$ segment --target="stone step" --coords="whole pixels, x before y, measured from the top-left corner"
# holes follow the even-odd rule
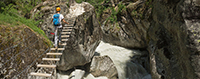
[[[61,38],[68,37],[70,37],[70,35],[61,35]]]
[[[42,64],[38,64],[37,67],[50,68],[56,68],[56,65],[48,65]]]
[[[38,76],[47,77],[51,77],[53,75],[51,74],[43,73],[39,73],[31,72],[30,75],[34,76]]]
[[[46,53],[46,55],[62,55],[62,53]]]
[[[60,61],[60,58],[42,58],[42,60],[51,61]]]

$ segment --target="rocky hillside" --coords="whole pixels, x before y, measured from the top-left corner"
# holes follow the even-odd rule
[[[47,53],[47,50],[50,46],[50,42],[46,37],[43,31],[37,27],[38,23],[32,19],[28,19],[28,14],[29,12],[32,8],[33,7],[41,2],[41,0],[30,0],[32,1],[26,0],[4,0],[0,1],[0,51],[0,79],[15,79],[13,78],[20,79],[28,79],[28,76],[30,72],[36,70],[36,63],[41,63],[41,58],[38,57],[44,57],[45,55],[45,50]]]
[[[76,15],[76,21],[74,25],[75,27],[68,43],[71,44],[67,47],[69,50],[65,51],[61,61],[58,68],[60,70],[65,71],[78,66],[85,67],[85,64],[93,62],[88,68],[95,69],[91,65],[95,65],[99,61],[104,61],[115,62],[112,58],[112,56],[106,56],[94,57],[96,48],[101,40],[108,43],[131,49],[137,49],[143,51],[148,51],[144,55],[137,57],[140,60],[140,58],[144,57],[146,61],[133,61],[135,57],[126,58],[132,63],[136,63],[142,66],[130,67],[132,68],[136,68],[140,67],[142,72],[144,67],[146,69],[145,74],[141,78],[151,72],[152,79],[196,79],[200,78],[199,73],[199,32],[199,16],[200,2],[196,0],[174,0],[176,1],[168,0],[107,0],[98,2],[98,0],[93,0],[99,3],[91,5],[87,3],[82,3],[81,8],[83,8],[85,12]],[[77,4],[73,4],[76,0],[69,0],[69,2],[63,3],[58,3],[56,1],[46,1],[35,7],[31,12],[33,16],[37,14],[43,14],[38,17],[33,17],[36,19],[42,19],[45,21],[40,23],[40,27],[44,30],[46,34],[50,39],[52,38],[49,32],[53,31],[53,26],[49,25],[51,16],[55,13],[54,7],[60,5],[62,9],[64,16],[69,19],[74,17],[67,16],[67,14],[74,11],[77,7],[72,8],[72,6],[77,6]],[[94,72],[93,75],[100,76],[106,76],[109,78],[135,78],[130,75],[121,76],[120,72],[115,74],[111,74],[111,77],[104,74],[95,73],[98,69],[92,70],[89,72]],[[113,70],[118,69],[119,65],[114,67],[110,63],[109,67],[113,68]],[[126,71],[125,74],[130,73],[134,71]],[[98,65],[102,66],[101,63]],[[90,0],[86,1],[91,2]]]
[[[183,0],[184,1],[179,0],[181,1],[154,1],[155,4],[153,4],[154,8],[152,12],[152,19],[150,28],[148,33],[150,38],[149,44],[148,48],[150,53],[150,58],[152,59],[151,64],[152,73],[154,78],[189,78],[196,79],[200,78],[199,73],[199,64],[196,62],[199,62],[199,34],[198,36],[199,30],[199,22],[198,18],[200,14],[198,13],[200,4],[199,5],[199,1]]]
[[[51,6],[47,5],[52,2],[50,1],[44,2],[43,4],[48,4],[40,6],[43,9],[39,9],[38,5],[32,11],[37,11],[38,9],[39,14],[45,14],[41,17],[44,21],[45,20],[41,25],[42,29],[46,32],[46,35],[49,35],[48,31],[53,31],[53,27],[52,24],[49,24],[50,19],[55,12],[54,7],[60,5],[62,10],[61,13],[64,14],[66,20],[70,22],[71,19],[75,19],[74,27],[71,34],[69,39],[67,42],[66,50],[64,51],[60,61],[57,68],[60,72],[64,72],[71,73],[67,71],[73,70],[73,68],[79,68],[83,70],[86,74],[87,76],[87,73],[91,73],[93,76],[98,77],[105,76],[110,79],[115,79],[120,78],[118,79],[129,78],[142,78],[146,76],[149,78],[152,76],[149,76],[147,70],[145,70],[145,68],[149,69],[148,58],[148,54],[145,50],[144,52],[146,53],[137,52],[139,53],[137,55],[131,51],[124,56],[122,57],[128,57],[124,60],[121,60],[117,57],[124,54],[122,50],[122,52],[117,51],[113,51],[114,53],[118,53],[118,55],[112,57],[111,55],[109,56],[105,54],[106,55],[96,55],[95,50],[99,44],[102,39],[102,30],[99,25],[97,17],[95,13],[95,7],[90,4],[86,2],[85,2],[78,4],[74,1],[72,0],[68,2],[69,6],[69,7],[64,4],[60,4]],[[145,67],[141,66],[141,64],[146,65]],[[51,35],[47,37],[51,38]],[[106,65],[109,67],[104,67]],[[104,69],[102,71],[102,68],[106,68]],[[130,72],[134,72],[135,73],[130,73]],[[113,49],[109,49],[107,50],[111,50]],[[106,52],[105,50],[103,53]],[[59,78],[62,77],[61,75]],[[110,38],[109,36],[108,39]]]
[[[100,18],[102,25],[101,27],[103,31],[103,40],[106,42],[125,47],[132,48],[140,48],[146,50],[148,50],[150,59],[150,71],[153,79],[173,79],[171,78],[180,79],[196,79],[200,78],[199,73],[199,64],[196,62],[199,62],[199,12],[198,14],[199,8],[199,1],[195,0],[177,0],[173,1],[167,0],[141,0],[131,1],[127,0],[121,2],[124,3],[131,2],[124,7],[126,8],[122,10],[122,12],[116,14],[116,19],[114,23],[111,23],[112,19],[106,20],[106,18],[112,16],[112,10],[108,9],[104,10],[102,14],[101,13],[102,18]],[[117,10],[119,5],[112,6]],[[121,0],[117,1],[118,2]]]

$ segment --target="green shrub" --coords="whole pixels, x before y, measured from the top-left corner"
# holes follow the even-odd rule
[[[83,1],[83,0],[74,0],[78,3],[84,2]]]

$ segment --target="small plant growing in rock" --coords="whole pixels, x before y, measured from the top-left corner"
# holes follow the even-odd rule
[[[117,6],[118,6],[118,7],[117,11],[114,7],[110,8],[112,11],[111,16],[106,20],[110,20],[111,23],[117,22],[117,15],[121,13],[122,13],[123,10],[126,10],[126,6],[120,2]]]

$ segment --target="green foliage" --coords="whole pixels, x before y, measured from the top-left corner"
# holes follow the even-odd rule
[[[101,5],[97,6],[95,6],[96,9],[95,10],[97,14],[98,19],[100,16],[103,12],[103,11],[107,9],[105,6]]]
[[[7,5],[11,4],[15,4],[15,1],[17,0],[3,0],[1,1],[0,2],[0,12],[3,12],[5,10],[3,9],[7,7]]]
[[[147,0],[145,4],[150,8],[153,8],[152,1],[153,0]]]
[[[30,12],[35,6],[41,2],[43,1],[39,0],[26,0],[28,1],[21,0],[17,0],[16,3],[16,8],[22,11],[21,14],[22,15],[24,15]]]
[[[110,17],[106,19],[109,20],[110,20],[111,23],[113,23],[117,21],[117,14],[121,13],[123,11],[121,10],[126,10],[125,6],[126,8],[126,6],[120,2],[117,6],[118,6],[117,12],[114,8],[115,7],[113,7],[110,5],[102,5],[102,3],[105,4],[109,4],[110,2],[110,0],[104,0],[106,1],[102,0],[85,0],[94,6],[95,7],[96,15],[97,13],[97,18],[100,18],[100,15],[106,10],[110,9],[112,11]]]
[[[74,0],[78,3],[84,2],[83,1],[83,0]]]
[[[13,12],[9,10],[15,9],[18,11],[13,13],[16,13],[14,14],[18,13],[22,16],[26,16],[24,15],[29,14],[33,7],[34,7],[43,1],[44,0],[2,0],[4,1],[0,1],[0,13],[4,13]]]
[[[123,13],[121,12],[124,10],[126,10],[126,6],[124,5],[120,2],[117,6],[118,6],[117,12],[114,8],[115,7],[110,8],[112,11],[111,16],[106,20],[110,20],[111,23],[117,22],[117,14]]]
[[[121,10],[126,10],[126,6],[120,2],[118,5],[118,13],[121,13],[123,11]]]
[[[37,27],[37,26],[39,23],[39,21],[37,21],[37,22],[31,19],[27,19],[23,17],[14,16],[7,14],[5,14],[1,13],[0,16],[1,17],[0,20],[0,25],[4,25],[11,26],[11,27],[23,25],[23,24],[28,26],[33,30],[39,34],[45,36],[45,35],[44,31]]]
[[[70,3],[66,3],[67,6],[70,7],[69,4]]]
[[[107,18],[108,21],[109,19],[111,23],[113,23],[117,21],[117,16],[118,12],[113,8],[109,8],[113,11],[112,12],[109,18]]]
[[[84,0],[86,1],[94,6],[98,6],[98,4],[100,4],[104,1],[102,0]],[[106,3],[110,1],[108,0],[107,1]]]
[[[100,4],[105,0],[82,0],[87,2],[94,6],[95,10],[97,14],[97,17],[100,17],[100,14],[102,14],[104,10],[105,10],[109,7],[107,7],[103,5]],[[107,0],[103,3],[108,3],[110,1],[108,0]]]
[[[83,0],[84,1],[88,2],[94,6],[95,7],[95,11],[97,15],[97,18],[100,18],[101,14],[106,10],[110,9],[112,11],[110,17],[106,19],[109,20],[110,20],[111,23],[113,23],[117,21],[117,14],[121,13],[123,11],[121,10],[126,10],[125,6],[126,7],[124,4],[123,5],[121,1],[117,6],[118,6],[117,12],[114,8],[115,7],[112,7],[110,3],[110,0]],[[82,0],[77,0],[75,1],[77,2],[81,2]],[[110,4],[110,5],[103,5],[105,4]]]
[[[0,20],[0,24],[3,25],[11,26],[11,27],[23,25],[23,24],[28,26],[33,30],[39,34],[45,36],[45,34],[41,29],[37,27],[39,23],[40,21],[41,23],[41,20],[37,21],[35,21],[32,19],[27,19],[24,17],[23,16],[30,12],[32,8],[41,2],[41,0],[27,0],[29,1],[25,0],[8,0],[4,1],[4,3],[0,2],[0,4],[3,4],[0,7],[0,18],[1,16]],[[8,6],[3,6],[6,4]]]

